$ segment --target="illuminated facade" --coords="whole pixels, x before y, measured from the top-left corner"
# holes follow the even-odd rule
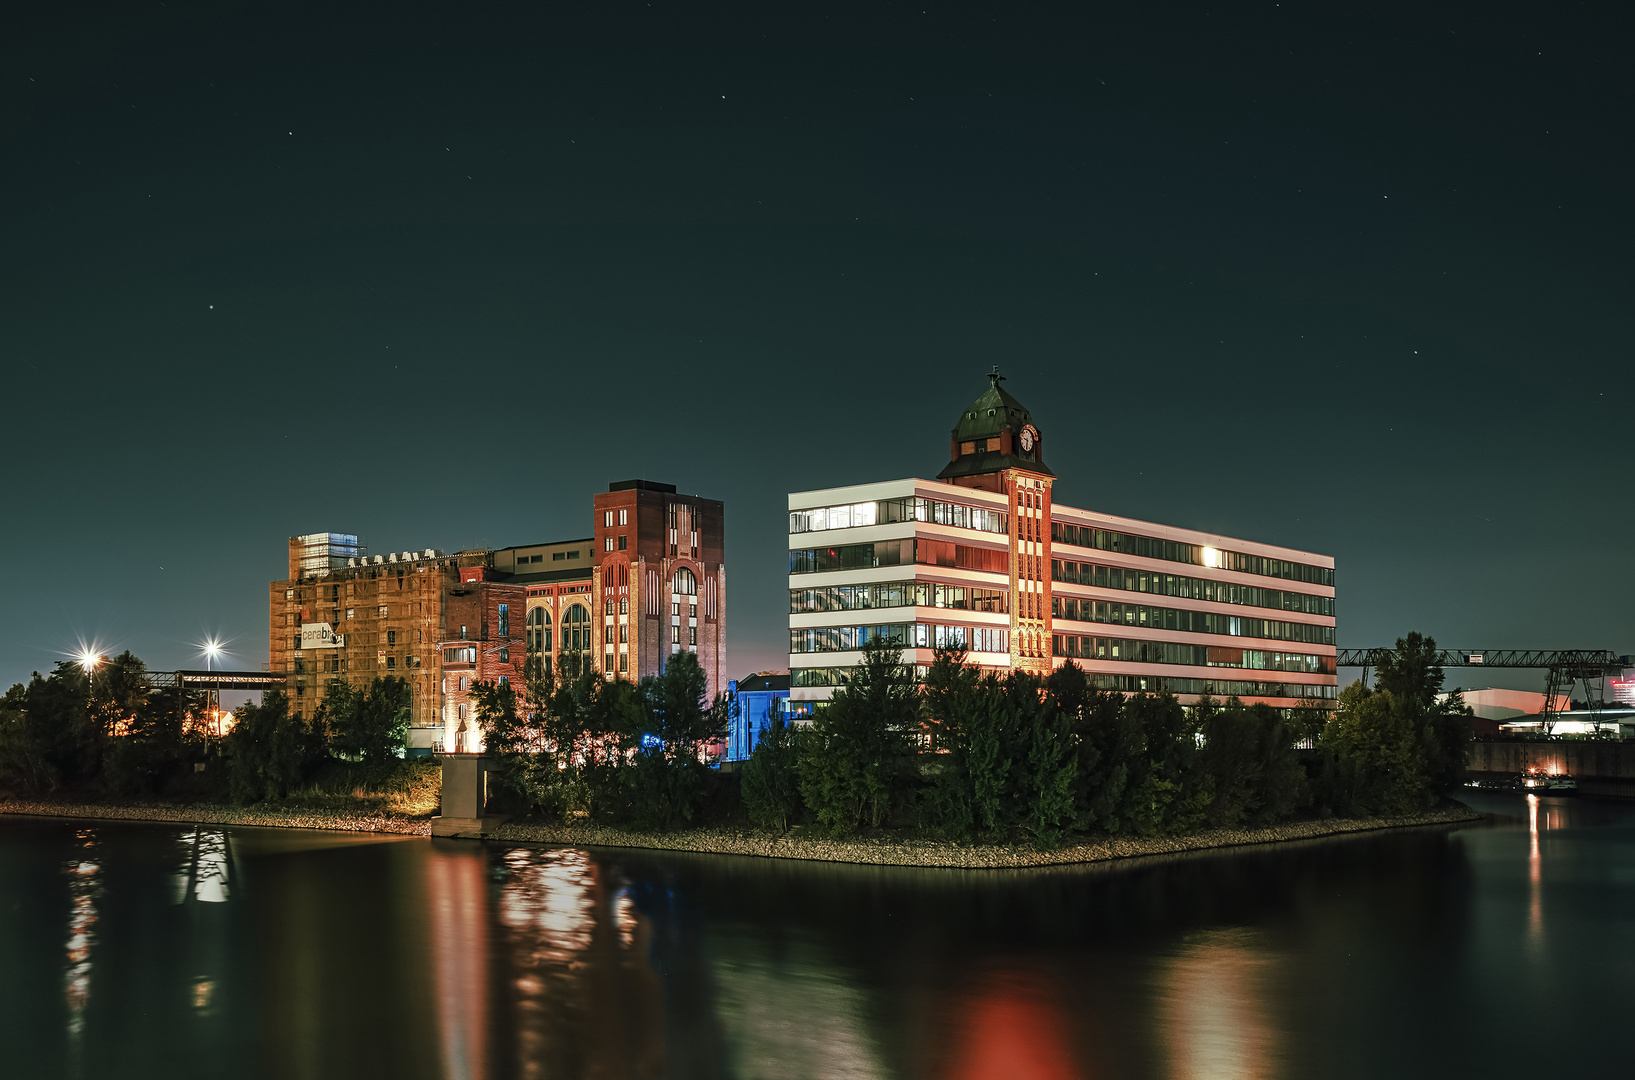
[[[790,690],[794,702],[826,700],[859,660],[861,647],[875,637],[903,642],[905,662],[928,666],[937,644],[958,644],[982,668],[1047,673],[1070,660],[1086,670],[1100,689],[1169,692],[1188,703],[1206,694],[1283,707],[1333,700],[1337,691],[1333,558],[1064,506],[1054,502],[1055,474],[1044,464],[1043,437],[1027,408],[1000,388],[997,372],[988,391],[965,409],[951,434],[949,461],[935,480],[908,479],[789,495]]]
[[[594,496],[594,533],[587,538],[498,549],[467,550],[447,556],[433,549],[371,556],[355,534],[321,533],[290,539],[289,577],[269,584],[270,669],[285,673],[293,711],[311,716],[338,681],[361,687],[380,675],[406,678],[412,693],[410,751],[480,750],[469,691],[477,681],[506,681],[522,692],[527,659],[536,657],[552,675],[596,664],[606,677],[635,680],[660,672],[666,657],[684,650],[696,654],[708,678],[710,695],[724,689],[725,627],[724,511],[722,502],[678,494],[671,485],[625,480]]]

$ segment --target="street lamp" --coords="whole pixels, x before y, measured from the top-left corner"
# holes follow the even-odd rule
[[[203,645],[203,650],[205,654],[207,665],[207,672],[211,670],[211,665],[213,661],[222,651],[222,647],[220,642],[214,639],[209,639]]]

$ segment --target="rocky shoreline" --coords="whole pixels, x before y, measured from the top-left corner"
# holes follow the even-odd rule
[[[1461,804],[1403,817],[1292,822],[1260,829],[1216,829],[1188,835],[1149,838],[1108,836],[1071,843],[1051,852],[1003,845],[962,845],[951,842],[894,837],[833,840],[703,828],[675,833],[647,833],[588,824],[556,825],[508,821],[484,832],[485,839],[496,842],[596,848],[633,848],[870,865],[961,868],[1020,868],[1106,862],[1138,857],[1304,840],[1379,830],[1457,824],[1481,820],[1483,815]]]
[[[1212,830],[1188,835],[1149,838],[1109,836],[1083,839],[1053,851],[998,845],[963,845],[950,842],[897,837],[838,840],[783,836],[726,829],[698,829],[672,833],[653,833],[589,824],[552,825],[508,820],[484,829],[480,837],[493,842],[577,847],[643,849],[871,865],[965,868],[1021,868],[1104,862],[1148,856],[1304,840],[1379,830],[1456,824],[1480,820],[1484,815],[1457,804],[1421,814],[1401,817],[1290,822],[1269,828]],[[0,813],[52,817],[316,829],[428,836],[431,832],[431,820],[389,816],[361,811],[157,804],[86,804],[0,799]]]

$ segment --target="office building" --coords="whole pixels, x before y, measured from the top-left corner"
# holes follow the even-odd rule
[[[996,371],[989,390],[962,412],[951,433],[947,461],[935,479],[908,479],[791,494],[788,499],[791,703],[825,701],[847,678],[865,643],[876,638],[903,643],[905,660],[923,669],[938,644],[959,645],[981,668],[1046,673],[1070,661],[1086,670],[1097,687],[1128,692],[1169,692],[1189,703],[1206,694],[1291,708],[1309,701],[1329,705],[1337,694],[1334,563],[1331,557],[1061,505],[1054,498],[1058,477],[1045,463],[1044,436],[1028,409],[1002,388]]]

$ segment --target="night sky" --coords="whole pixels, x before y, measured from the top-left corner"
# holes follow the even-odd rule
[[[356,531],[374,552],[524,543],[589,535],[593,492],[638,476],[726,502],[731,670],[787,667],[786,493],[936,472],[946,462],[948,429],[997,363],[1043,430],[1060,502],[1335,555],[1341,646],[1381,645],[1415,628],[1451,647],[1587,647],[1632,652],[1631,503],[1632,94],[1624,5],[1057,5],[748,5],[726,12],[667,2],[529,6],[216,2],[8,7],[0,27],[0,361],[4,377],[0,687],[93,641],[167,667],[200,665],[196,642],[221,634],[239,667],[265,663],[267,582],[283,576],[289,534]],[[1466,685],[1542,685],[1540,674],[1456,673]]]

